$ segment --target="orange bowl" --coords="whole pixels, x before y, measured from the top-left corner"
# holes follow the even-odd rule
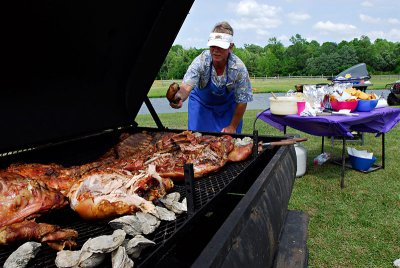
[[[351,111],[352,113],[357,107],[358,101],[356,100],[342,101],[332,100],[331,103],[332,109],[336,111],[342,110],[343,109],[347,109]]]

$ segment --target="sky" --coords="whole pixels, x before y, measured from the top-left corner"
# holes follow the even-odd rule
[[[325,42],[333,42],[338,43],[344,40],[349,41],[364,35],[368,36],[372,42],[378,38],[385,39],[392,42],[400,42],[400,0],[274,0],[195,0],[173,44],[178,44],[186,48],[206,48],[209,34],[216,23],[222,21],[228,21],[234,29],[234,42],[237,47],[242,47],[246,44],[258,45],[263,47],[267,45],[269,39],[275,37],[286,46],[291,45],[290,38],[298,33],[308,41],[315,40],[321,44]]]

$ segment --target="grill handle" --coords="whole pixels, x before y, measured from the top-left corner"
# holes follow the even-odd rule
[[[262,143],[262,145],[264,148],[272,146],[278,146],[291,145],[296,143],[297,142],[305,141],[308,139],[306,138],[296,138],[292,139],[288,139],[274,142]]]
[[[252,154],[253,158],[256,158],[258,155],[258,130],[253,130],[253,149]]]
[[[184,172],[185,184],[187,203],[187,212],[190,218],[193,214],[194,216],[195,208],[195,196],[194,177],[194,173],[193,164],[191,163],[186,163],[188,164],[184,164]]]

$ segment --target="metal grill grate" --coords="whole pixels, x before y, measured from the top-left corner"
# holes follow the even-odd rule
[[[254,162],[253,158],[245,161],[237,163],[230,163],[223,167],[218,173],[212,174],[195,182],[195,206],[197,211],[213,201],[212,200],[224,189]],[[79,234],[77,241],[79,249],[87,239],[106,234],[111,234],[113,230],[108,225],[108,221],[85,222],[78,215],[69,208],[66,208],[59,211],[54,211],[37,219],[37,222],[43,222],[60,225],[63,228],[71,228],[77,230]],[[142,257],[135,261],[135,264],[140,264],[140,261],[146,258],[146,253],[149,254],[156,249],[166,241],[175,235],[177,230],[187,222],[188,218],[187,214],[177,215],[177,220],[170,222],[163,221],[154,233],[146,237],[154,241],[156,245],[142,252]],[[54,261],[56,256],[56,251],[44,245],[31,264],[30,262],[28,267],[55,267]],[[3,264],[8,257],[19,245],[0,248],[0,264]],[[186,195],[184,185],[176,184],[173,191],[179,191],[183,199]]]

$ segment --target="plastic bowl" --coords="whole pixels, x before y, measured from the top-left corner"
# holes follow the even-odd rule
[[[269,98],[270,104],[270,110],[272,114],[277,115],[286,115],[297,114],[297,103],[300,99],[296,97],[288,96],[278,96],[275,100],[274,96]]]
[[[357,108],[358,102],[357,100],[345,101],[340,101],[334,100],[330,102],[333,110],[337,111],[341,110],[346,109],[350,110],[352,112]]]
[[[373,156],[372,159],[362,158],[350,155],[349,154],[350,162],[351,164],[353,169],[364,171],[365,171],[369,170],[371,166],[375,163],[377,157]]]
[[[371,100],[358,100],[358,104],[356,110],[362,112],[368,112],[372,110],[377,106],[378,100],[379,99],[375,99]]]

